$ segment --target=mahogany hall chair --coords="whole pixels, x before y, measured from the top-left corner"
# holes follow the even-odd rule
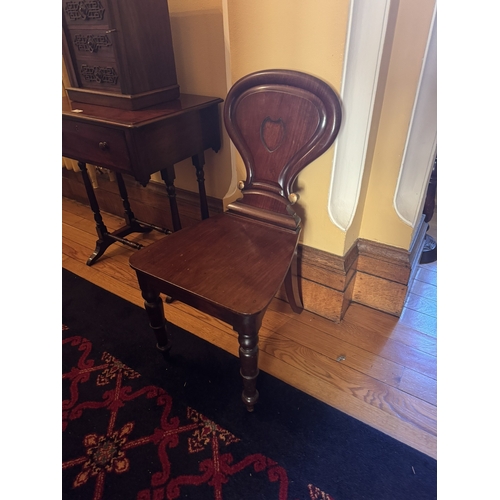
[[[243,386],[242,399],[251,412],[257,400],[256,379],[258,375],[258,331],[267,308],[283,283],[290,305],[295,312],[301,312],[302,306],[297,277],[297,246],[301,229],[300,220],[292,208],[297,199],[291,188],[299,172],[328,149],[337,137],[341,121],[341,105],[335,92],[321,80],[300,72],[285,70],[267,70],[251,74],[238,81],[229,91],[224,108],[224,124],[244,162],[247,178],[239,184],[243,197],[228,205],[228,210],[168,236],[136,252],[130,259],[130,265],[136,271],[151,326],[156,335],[157,346],[161,351],[171,348],[160,292],[230,324],[237,333]]]

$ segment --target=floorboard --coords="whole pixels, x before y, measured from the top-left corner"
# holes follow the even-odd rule
[[[437,412],[437,368],[436,347],[437,263],[419,265],[402,317],[398,318],[358,304],[351,304],[343,321],[337,324],[306,311],[299,315],[292,312],[288,304],[275,298],[264,318],[260,334],[260,368],[280,379],[334,407],[431,456],[436,458]],[[62,256],[63,267],[141,307],[143,302],[134,273],[127,261],[135,250],[118,243],[111,246],[93,266],[86,266],[86,261],[95,248],[96,237],[94,217],[88,206],[63,198]],[[166,315],[170,321],[236,356],[238,352],[238,342],[231,327],[182,303],[164,304]],[[129,235],[129,239],[147,245],[164,235],[153,233]],[[110,232],[124,224],[121,218],[108,214],[102,214]]]

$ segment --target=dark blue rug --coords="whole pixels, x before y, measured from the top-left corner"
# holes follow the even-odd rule
[[[168,359],[157,351],[145,311],[63,269],[63,442],[63,499],[118,499],[161,500],[165,499],[286,500],[428,500],[437,498],[437,465],[436,461],[263,372],[258,379],[260,399],[253,413],[247,413],[240,399],[239,359],[172,324],[172,350]]]

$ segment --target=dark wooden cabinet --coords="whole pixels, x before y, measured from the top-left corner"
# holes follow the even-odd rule
[[[135,110],[177,99],[180,93],[177,81],[167,0],[62,0],[63,54],[70,78],[71,87],[67,89],[70,99],[79,102],[107,106],[129,110]]]

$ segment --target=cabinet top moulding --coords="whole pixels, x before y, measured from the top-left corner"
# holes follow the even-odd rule
[[[67,67],[71,85],[67,90],[69,97],[73,101],[130,110],[135,110],[178,99],[180,92],[177,80],[167,0],[62,0],[63,56]]]

